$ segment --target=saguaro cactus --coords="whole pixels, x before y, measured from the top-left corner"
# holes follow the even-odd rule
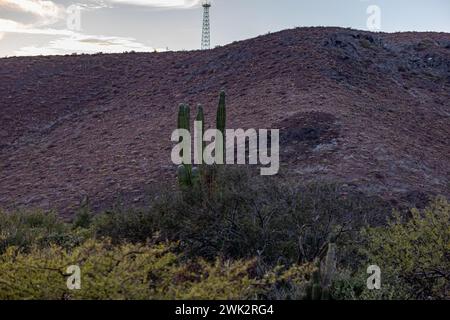
[[[185,111],[187,122],[187,130],[190,131],[190,106],[186,104],[185,105]]]
[[[336,244],[334,243],[329,243],[326,255],[321,265],[322,283],[324,287],[328,288],[331,286],[336,269]]]
[[[217,108],[216,128],[217,130],[221,131],[224,136],[225,136],[226,118],[226,106],[225,101],[226,103],[225,93],[226,92],[222,91],[220,93],[218,109]]]
[[[313,273],[312,285],[311,292],[311,300],[321,300],[322,296],[322,287],[320,281],[320,272],[321,271],[317,270]]]
[[[327,249],[326,254],[323,260],[318,260],[317,265],[317,270],[313,274],[311,282],[306,290],[306,295],[305,299],[310,300],[330,300],[330,289],[335,272],[336,268],[336,245],[333,243],[329,243]]]
[[[190,115],[190,107],[184,104],[179,105],[178,120],[178,129],[184,129],[190,131],[190,121],[189,123]],[[178,169],[178,176],[180,185],[192,185],[192,164],[185,164],[180,165]],[[180,140],[181,142],[181,137]]]
[[[190,131],[190,125],[189,121],[190,113],[190,107],[184,104],[180,104],[179,108],[178,117],[178,129],[185,129],[189,131]]]
[[[178,179],[180,186],[187,186],[191,185],[191,181],[189,173],[187,169],[186,170],[186,165],[179,165],[177,171]]]
[[[201,122],[201,131],[203,135],[205,131],[205,119],[204,114],[203,107],[199,104],[197,108],[197,112],[196,119],[197,122]],[[202,157],[203,155],[203,153],[205,144],[202,138],[201,153]]]
[[[197,110],[196,121],[202,122],[202,131],[204,131],[204,121],[205,123],[204,113],[202,105],[199,104],[197,107]]]
[[[213,166],[213,167],[202,166],[199,171],[197,168],[193,168],[191,164],[184,164],[179,166],[178,170],[178,174],[180,185],[185,186],[190,186],[197,180],[197,176],[202,176],[202,180],[209,186],[209,190],[213,188],[217,168]],[[226,129],[226,115],[225,92],[221,90],[220,95],[216,118],[216,129],[222,133],[223,137],[223,152],[225,149],[225,145],[226,139],[225,135]],[[178,129],[185,129],[190,131],[190,109],[188,105],[184,104],[180,104],[178,114]],[[205,119],[202,105],[198,105],[197,114],[195,120],[201,122],[202,131],[204,134],[205,128]],[[198,146],[198,151],[202,158],[205,146],[203,139],[202,140],[202,145]],[[225,154],[222,159],[225,160]]]
[[[225,129],[226,131],[226,98],[225,93],[226,92],[222,91],[220,93],[218,109],[217,108],[216,123],[216,129],[222,133],[223,137],[223,145],[222,143],[223,149],[223,158],[225,158],[225,152],[224,152],[226,144]]]

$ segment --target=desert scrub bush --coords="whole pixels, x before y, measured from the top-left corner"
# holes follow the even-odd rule
[[[342,242],[381,214],[385,213],[378,203],[361,195],[344,192],[340,185],[327,183],[304,184],[255,175],[249,170],[241,168],[225,167],[217,167],[215,174],[214,189],[202,181],[180,192],[170,190],[154,196],[152,203],[148,208],[137,210],[114,211],[101,215],[94,220],[93,227],[97,235],[123,241],[143,242],[156,231],[160,231],[161,238],[180,242],[183,250],[189,256],[200,256],[213,260],[217,255],[232,259],[259,257],[263,261],[273,266],[279,263],[287,265],[294,263],[302,264],[313,260],[332,237]]]
[[[359,266],[353,269],[341,270],[333,286],[333,295],[339,299],[347,300],[358,299],[450,299],[450,205],[446,199],[438,198],[423,210],[412,209],[409,217],[395,213],[386,226],[365,228],[361,233],[360,249],[362,257],[359,261]],[[381,290],[367,290],[366,283],[367,276],[366,267],[375,264],[381,268]]]
[[[438,198],[423,210],[412,209],[410,218],[406,221],[397,213],[389,223],[387,227],[373,228],[366,229],[367,245],[366,253],[369,263],[379,265],[382,271],[383,286],[379,293],[380,298],[388,294],[394,298],[417,299],[450,299],[450,204],[445,198]]]
[[[262,278],[256,278],[252,271],[255,265],[255,259],[248,260],[226,261],[218,258],[211,262],[200,259],[186,261],[174,252],[176,245],[168,243],[126,244],[114,245],[108,240],[97,241],[92,239],[70,250],[54,245],[44,248],[33,247],[29,252],[25,252],[14,246],[8,248],[0,257],[0,299],[243,299],[256,298],[262,294],[268,294],[279,281],[301,282],[299,269],[292,268],[281,272],[277,270]],[[66,270],[69,265],[78,265],[81,270],[81,290],[68,290],[66,284]],[[308,270],[301,269],[303,278]]]
[[[82,233],[71,232],[71,226],[63,222],[53,213],[47,213],[40,211],[32,211],[34,212],[23,211],[7,212],[0,210],[0,253],[4,252],[9,246],[15,246],[26,249],[33,245],[46,246],[52,243],[67,246],[75,245],[81,242],[83,237]]]
[[[419,51],[423,51],[424,50],[429,49],[436,45],[436,42],[431,39],[423,39],[415,45],[415,50]]]
[[[259,283],[262,289],[258,295],[258,299],[271,300],[301,300],[307,298],[307,290],[312,278],[313,273],[318,269],[314,263],[306,263],[301,265],[293,265],[288,268],[279,265],[267,270],[263,274],[262,280]]]
[[[278,263],[286,264],[312,262],[326,244],[333,238],[342,241],[350,237],[352,232],[359,232],[360,228],[370,222],[381,213],[379,206],[374,206],[372,200],[356,194],[346,194],[339,185],[330,183],[301,184],[295,181],[285,181],[275,178],[254,176],[246,169],[222,168],[217,173],[217,183],[212,194],[202,185],[193,188],[190,194],[184,195],[173,212],[170,220],[177,222],[168,232],[184,243],[187,251],[208,257],[213,256],[218,252],[226,257],[239,258],[258,256],[265,262],[272,265]]]
[[[160,191],[156,192],[152,192],[149,196],[151,200],[148,206],[141,208],[131,208],[124,206],[117,206],[93,217],[92,222],[88,227],[98,238],[110,238],[113,243],[127,242],[138,243],[143,243],[160,231],[175,228],[179,222],[171,220],[173,216],[172,212],[176,210],[178,204],[181,200],[181,194],[167,187],[162,186]],[[168,237],[166,233],[161,238],[176,240],[174,237]]]
[[[392,285],[392,283],[385,281],[383,271],[381,275],[381,290],[369,290],[367,286],[367,281],[369,274],[366,272],[369,265],[368,263],[361,263],[358,269],[353,270],[340,267],[336,273],[336,277],[333,282],[330,291],[331,295],[334,300],[400,300],[406,298],[404,288],[400,285]]]

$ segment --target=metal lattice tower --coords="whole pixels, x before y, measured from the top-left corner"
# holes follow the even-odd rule
[[[211,5],[210,1],[206,0],[205,0],[202,5],[204,9],[203,16],[203,24],[202,33],[201,48],[202,50],[206,50],[210,49],[210,19],[209,10],[211,6]]]

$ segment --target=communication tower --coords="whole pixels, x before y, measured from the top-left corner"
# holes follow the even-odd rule
[[[203,9],[204,7],[203,16],[203,22],[202,33],[201,48],[202,50],[206,50],[210,49],[210,16],[209,12],[211,7],[211,2],[208,0],[204,0],[202,4]]]

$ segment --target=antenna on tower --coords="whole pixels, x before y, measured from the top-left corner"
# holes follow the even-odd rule
[[[208,0],[204,0],[202,4],[203,9],[204,7],[203,18],[202,37],[201,44],[201,48],[202,50],[206,50],[210,49],[210,19],[209,10],[211,6],[211,2]]]

